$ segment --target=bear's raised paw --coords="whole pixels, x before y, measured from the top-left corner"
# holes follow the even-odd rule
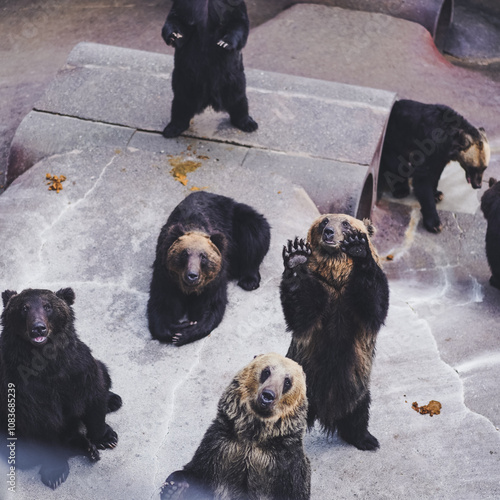
[[[358,231],[351,231],[353,230],[344,232],[344,239],[341,246],[341,250],[348,255],[353,258],[364,258],[368,255],[369,251],[368,246],[368,242],[365,235]]]
[[[293,241],[288,239],[288,244],[283,247],[283,259],[285,267],[286,268],[292,269],[299,265],[307,262],[308,258],[311,254],[311,248],[308,242],[301,239],[297,238]]]

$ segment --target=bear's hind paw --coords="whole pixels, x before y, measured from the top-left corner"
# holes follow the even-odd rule
[[[169,481],[167,480],[162,486],[160,492],[160,496],[161,500],[178,500],[182,498],[185,491],[189,488],[189,484],[187,482]]]
[[[312,252],[311,248],[308,242],[303,240],[296,237],[294,241],[288,239],[288,243],[283,248],[283,252],[282,252],[284,264],[286,268],[292,269],[299,265],[307,262],[308,258]]]

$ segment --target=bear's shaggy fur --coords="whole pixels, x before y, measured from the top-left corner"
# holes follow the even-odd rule
[[[54,292],[47,290],[27,289],[19,293],[8,290],[2,293],[4,308],[1,318],[3,330],[0,340],[0,415],[3,433],[8,428],[7,401],[13,390],[15,391],[15,434],[17,438],[16,460],[30,465],[41,464],[40,474],[42,482],[53,489],[65,481],[69,473],[68,457],[77,454],[84,454],[94,461],[99,459],[98,449],[114,448],[118,440],[117,434],[104,420],[108,412],[117,410],[122,404],[121,398],[110,391],[111,382],[106,366],[92,356],[90,349],[78,338],[74,326],[74,315],[72,307],[75,295],[71,287]],[[83,423],[86,429],[86,435],[80,429]]]
[[[249,206],[235,201],[230,198],[201,191],[190,194],[174,210],[163,227],[158,239],[148,306],[149,329],[153,337],[161,341],[174,343],[179,346],[207,336],[222,320],[227,302],[227,279],[238,279],[238,285],[245,290],[255,290],[260,284],[259,267],[269,248],[270,240],[270,227],[265,218]]]
[[[241,51],[247,41],[249,30],[249,22],[245,2],[241,0],[174,0],[172,8],[162,29],[162,36],[167,44],[175,47],[174,66],[172,77],[173,100],[171,110],[171,120],[164,130],[163,135],[168,138],[177,136],[189,128],[190,120],[209,106],[218,111],[227,111],[234,126],[246,132],[252,132],[258,128],[257,123],[249,116],[246,92],[246,82]]]
[[[362,450],[376,449],[379,445],[377,439],[368,432],[370,397],[370,378],[377,334],[387,315],[389,296],[387,279],[379,264],[378,255],[370,240],[375,231],[369,219],[361,221],[344,214],[325,214],[314,221],[308,233],[307,242],[297,239],[290,241],[283,251],[285,268],[280,287],[280,295],[287,327],[292,333],[292,340],[287,355],[303,366],[307,379],[307,391],[309,402],[308,425],[312,427],[316,419],[330,435],[337,430],[344,440]]]
[[[237,374],[220,399],[216,418],[208,429],[192,460],[181,470],[170,474],[162,487],[161,500],[204,498],[220,500],[239,499],[305,500],[310,498],[310,464],[303,448],[303,438],[306,428],[307,403],[305,378],[302,368],[296,363],[280,355],[272,353],[258,356]]]
[[[486,252],[488,261],[492,275],[489,282],[493,286],[500,289],[500,182],[493,178],[489,179],[489,189],[482,195],[481,202],[481,208],[487,221],[486,246]]]
[[[439,180],[446,165],[451,161],[458,161],[464,170],[467,181],[475,190],[481,187],[483,172],[487,168],[490,158],[490,149],[484,128],[476,129],[462,116],[447,106],[427,104],[409,100],[400,100],[394,104],[388,125],[381,158],[381,173],[395,197],[400,198],[407,196],[410,192],[409,178],[412,177],[413,191],[421,206],[424,227],[430,232],[439,233],[442,227],[435,204],[443,199],[443,193],[437,189]]]

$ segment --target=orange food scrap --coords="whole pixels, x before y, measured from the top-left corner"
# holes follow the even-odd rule
[[[394,257],[392,254],[390,254],[386,256],[386,260],[391,261],[395,258]]]
[[[194,171],[199,168],[203,164],[200,162],[182,158],[180,157],[170,157],[168,161],[173,168],[169,171],[174,178],[174,179],[180,182],[185,186],[188,184],[187,174]]]
[[[56,191],[56,193],[60,193],[58,192],[63,189],[62,183],[67,179],[64,175],[56,176],[48,173],[47,172],[46,177],[47,182],[45,184],[49,186],[48,190],[51,191]]]
[[[442,407],[441,403],[437,401],[433,400],[432,400],[426,405],[422,405],[424,406],[419,407],[417,402],[413,402],[412,407],[413,409],[421,414],[428,414],[432,417],[434,415],[439,415]]]
[[[190,191],[199,191],[203,190],[208,189],[208,186],[201,187],[193,186],[190,189]]]

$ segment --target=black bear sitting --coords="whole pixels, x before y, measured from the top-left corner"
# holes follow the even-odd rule
[[[483,195],[481,199],[481,208],[488,223],[486,237],[486,252],[488,261],[492,274],[490,280],[490,284],[500,290],[500,182],[493,178],[489,179],[489,189]]]
[[[458,161],[465,172],[467,180],[475,190],[481,187],[483,172],[487,168],[490,158],[490,150],[487,138],[483,128],[476,129],[463,117],[448,106],[426,104],[409,100],[400,100],[394,104],[388,124],[381,160],[381,171],[394,196],[401,199],[410,193],[409,178],[413,180],[413,191],[421,206],[424,227],[430,232],[439,233],[442,227],[435,204],[443,199],[443,193],[437,189],[439,180],[446,165],[451,161]]]
[[[92,356],[90,349],[78,337],[75,331],[72,305],[76,296],[70,287],[54,293],[48,290],[27,289],[19,293],[8,290],[2,293],[4,308],[2,315],[3,330],[0,340],[0,410],[1,432],[13,432],[17,438],[16,461],[31,466],[41,463],[40,473],[42,482],[53,489],[65,481],[69,473],[68,457],[78,454],[84,454],[92,461],[100,460],[98,449],[114,448],[118,440],[117,434],[105,421],[106,414],[121,407],[121,398],[110,391],[111,381],[106,366]],[[15,397],[15,424],[7,403]],[[80,428],[83,423],[86,429],[85,435]]]
[[[177,136],[187,129],[192,118],[210,105],[217,111],[224,110],[228,112],[233,125],[246,132],[252,132],[258,128],[257,123],[249,116],[246,92],[246,81],[241,51],[247,41],[249,30],[249,22],[245,2],[241,0],[174,0],[172,8],[162,29],[162,36],[167,44],[175,47],[174,66],[172,77],[172,87],[174,95],[171,111],[171,120],[164,130],[163,135],[168,138]]]
[[[174,209],[161,231],[158,239],[148,306],[149,329],[153,337],[161,341],[172,342],[179,346],[206,337],[222,320],[227,302],[227,279],[238,279],[238,285],[245,290],[255,290],[260,284],[259,267],[269,248],[270,240],[270,227],[265,218],[249,206],[235,201],[230,198],[201,191],[192,193]]]

